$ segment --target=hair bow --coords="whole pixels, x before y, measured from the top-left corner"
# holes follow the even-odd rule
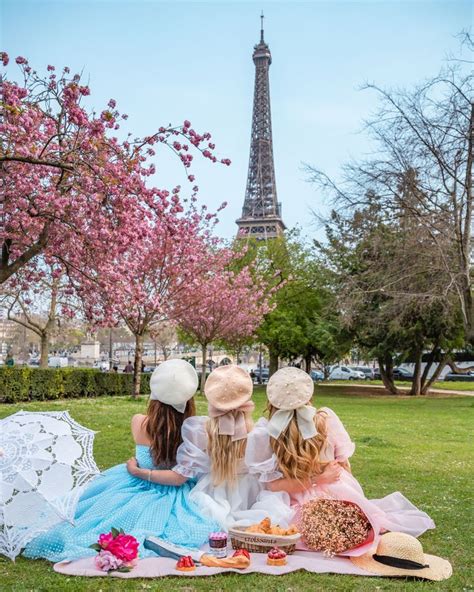
[[[314,437],[318,433],[315,425],[314,418],[316,414],[316,408],[310,405],[304,405],[294,410],[286,410],[280,409],[273,414],[268,423],[268,432],[273,438],[277,439],[280,435],[288,426],[293,416],[294,412],[296,412],[297,423],[300,433],[304,440]]]
[[[247,438],[248,433],[245,418],[245,413],[252,412],[255,406],[252,401],[248,401],[239,407],[239,408],[227,411],[222,411],[210,404],[208,406],[209,417],[218,419],[218,433],[221,435],[228,435],[232,437],[232,441],[237,441]]]

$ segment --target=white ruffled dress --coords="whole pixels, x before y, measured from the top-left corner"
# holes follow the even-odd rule
[[[368,500],[356,478],[349,472],[343,469],[340,480],[329,485],[315,486],[305,492],[285,497],[293,511],[290,521],[298,522],[300,507],[306,502],[317,497],[323,497],[351,501],[358,505],[364,512],[372,525],[375,537],[374,541],[343,554],[348,555],[361,555],[378,540],[380,533],[387,530],[401,532],[417,537],[427,530],[435,527],[433,520],[424,512],[420,510],[398,491],[379,499]],[[284,476],[279,469],[277,459],[270,446],[270,436],[267,429],[268,421],[262,417],[257,423],[253,430],[249,435],[245,459],[250,474],[257,476],[263,486]],[[321,460],[344,462],[352,456],[355,450],[355,446],[337,415],[330,408],[322,408],[327,414],[327,444],[321,452]],[[272,505],[271,496],[275,496],[275,503],[280,504],[286,499],[281,492],[275,493],[266,491],[264,495],[268,506]],[[305,548],[302,543],[300,548]]]
[[[206,425],[209,418],[205,416],[195,416],[185,420],[182,427],[182,435],[183,441],[177,452],[177,464],[172,470],[188,478],[197,478],[197,483],[188,496],[198,507],[203,516],[214,519],[225,530],[234,525],[248,525],[257,523],[269,515],[273,522],[286,525],[292,513],[289,502],[289,497],[285,494],[278,497],[272,496],[272,500],[279,499],[278,503],[269,506],[266,500],[266,493],[262,484],[256,473],[250,474],[243,458],[241,462],[236,482],[232,484],[226,483],[214,486],[212,480],[210,458],[207,451],[208,440]]]

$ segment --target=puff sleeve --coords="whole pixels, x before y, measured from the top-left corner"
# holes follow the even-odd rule
[[[194,478],[210,472],[210,460],[207,451],[207,439],[206,424],[209,418],[205,416],[195,416],[187,418],[183,423],[182,428],[182,436],[183,442],[179,447],[177,453],[176,464],[173,468],[173,471],[187,478]]]
[[[334,451],[334,459],[341,462],[345,461],[352,456],[355,450],[355,444],[352,442],[350,437],[343,424],[335,412],[330,409],[325,407],[320,410],[326,412],[327,416],[326,424],[327,428],[327,434],[328,440]]]
[[[260,482],[264,483],[274,481],[283,477],[283,475],[278,469],[277,459],[270,446],[270,437],[267,430],[267,419],[261,418],[255,426],[248,436],[245,458],[245,462],[250,474],[257,475]]]

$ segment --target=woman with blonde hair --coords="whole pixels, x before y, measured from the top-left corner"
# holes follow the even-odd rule
[[[277,504],[269,510],[264,503],[256,504],[262,486],[256,476],[249,474],[245,461],[247,438],[253,427],[252,416],[254,404],[251,400],[253,388],[252,380],[246,371],[236,365],[225,365],[217,368],[211,373],[206,382],[204,392],[208,402],[208,416],[200,416],[190,417],[184,421],[182,428],[182,443],[177,452],[177,462],[171,471],[154,471],[150,478],[154,482],[164,482],[165,477],[175,483],[181,483],[188,479],[196,478],[197,482],[192,491],[189,498],[199,509],[203,516],[218,522],[221,528],[225,530],[235,524],[249,524],[258,522],[267,517],[286,523],[285,519],[290,513],[288,504]],[[129,470],[145,479],[145,474],[137,473],[133,464],[129,463]]]
[[[246,462],[250,473],[258,476],[261,483],[266,488],[267,502],[269,493],[280,501],[282,492],[288,494],[295,521],[299,520],[299,511],[304,503],[314,498],[321,497],[350,501],[358,505],[366,515],[373,528],[376,542],[381,532],[388,530],[402,532],[416,536],[435,526],[430,517],[416,507],[398,491],[378,500],[368,500],[356,478],[352,474],[349,459],[354,453],[355,447],[341,421],[331,409],[322,407],[318,411],[311,403],[314,387],[311,377],[300,369],[288,367],[279,370],[268,381],[267,389],[269,420],[261,418],[250,435],[246,452]],[[348,550],[347,555],[364,553],[372,541],[352,552]]]

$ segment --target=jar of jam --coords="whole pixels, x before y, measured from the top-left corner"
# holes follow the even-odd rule
[[[224,532],[214,532],[209,535],[209,542],[210,554],[218,558],[223,558],[227,557],[227,534]]]

